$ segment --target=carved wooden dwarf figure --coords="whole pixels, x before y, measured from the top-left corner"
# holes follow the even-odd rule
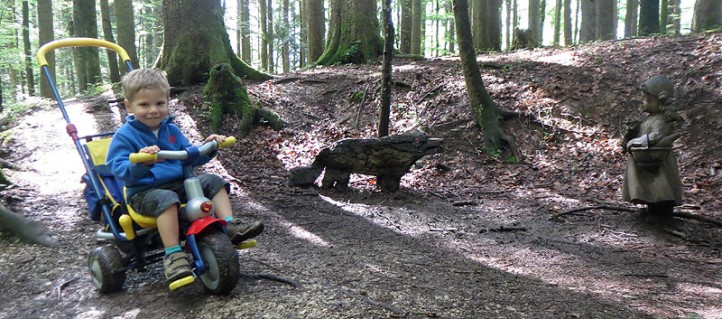
[[[674,207],[682,204],[681,182],[675,156],[672,150],[672,144],[681,134],[674,131],[674,123],[682,118],[672,110],[670,105],[674,95],[674,84],[666,78],[661,76],[655,76],[641,84],[644,101],[640,110],[649,114],[648,118],[639,125],[629,127],[623,138],[624,151],[628,152],[626,169],[624,174],[623,199],[632,203],[647,205],[646,209],[641,210],[641,219],[648,223],[670,226],[674,224],[673,211]]]

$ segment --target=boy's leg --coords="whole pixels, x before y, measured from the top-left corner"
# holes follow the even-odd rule
[[[213,197],[212,201],[216,210],[216,216],[223,219],[228,222],[226,229],[227,234],[233,244],[236,245],[244,241],[255,237],[262,233],[264,226],[260,221],[256,221],[246,224],[242,223],[239,219],[232,216],[232,210],[229,197],[225,188],[221,188],[221,190]]]
[[[262,233],[264,226],[260,221],[257,221],[246,224],[242,223],[238,218],[233,217],[232,212],[232,207],[230,202],[228,190],[229,184],[217,175],[209,174],[203,174],[198,177],[204,190],[204,193],[212,196],[211,200],[214,204],[216,217],[226,220],[228,224],[226,228],[226,232],[234,245],[238,244],[244,241],[255,237]]]
[[[156,217],[156,224],[165,250],[164,265],[164,272],[167,280],[171,282],[193,275],[186,253],[182,250],[179,240],[179,230],[178,211],[180,201],[177,192],[169,189],[161,189],[157,188],[136,194],[129,200],[132,207],[141,214]]]

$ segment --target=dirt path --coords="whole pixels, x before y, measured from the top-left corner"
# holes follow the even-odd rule
[[[690,235],[686,238],[637,223],[632,213],[609,210],[587,210],[550,221],[550,216],[566,209],[595,205],[594,198],[616,204],[623,160],[593,152],[595,160],[570,172],[552,167],[569,159],[569,152],[576,152],[611,135],[557,134],[558,142],[526,152],[549,153],[529,164],[505,165],[476,154],[479,136],[458,112],[448,111],[456,117],[437,118],[437,132],[446,131],[447,154],[426,160],[403,180],[401,191],[393,194],[381,194],[368,185],[368,177],[354,176],[352,191],[341,193],[331,190],[289,188],[284,184],[289,152],[299,152],[308,141],[328,139],[318,131],[336,133],[333,123],[358,110],[352,105],[338,105],[315,96],[328,96],[334,89],[342,102],[346,86],[322,70],[314,70],[314,81],[253,87],[255,95],[271,102],[293,125],[283,133],[259,129],[205,168],[234,181],[232,200],[239,216],[265,221],[267,227],[256,248],[241,252],[239,260],[244,276],[229,296],[208,296],[198,284],[176,292],[167,292],[159,264],[144,273],[129,273],[124,292],[102,296],[93,289],[86,266],[87,255],[95,246],[94,234],[100,225],[87,219],[79,181],[83,171],[58,110],[41,108],[21,118],[7,147],[14,149],[9,159],[23,167],[7,174],[17,184],[2,193],[10,208],[48,226],[62,247],[54,249],[28,245],[2,235],[0,241],[0,318],[526,318],[722,318],[722,231],[717,227],[689,220],[683,222]],[[85,105],[71,104],[73,123],[109,125],[115,115],[106,111],[87,112]],[[192,137],[202,136],[204,119],[190,120],[182,104],[175,109],[181,127]],[[351,76],[366,77],[372,72],[356,69],[338,77],[362,90],[366,85]],[[692,175],[694,151],[687,149],[681,164],[687,177]],[[432,97],[453,104],[461,93],[455,91]],[[685,196],[699,199],[705,190],[685,187]],[[449,74],[447,61],[428,66],[443,68],[434,74]],[[429,90],[421,88],[414,93],[400,92],[416,100]],[[433,169],[438,162],[454,168],[443,174]],[[591,187],[584,182],[609,180],[606,187]],[[312,119],[329,113],[328,122],[314,124]],[[426,112],[437,117],[441,113],[425,103]],[[698,201],[702,207],[718,207],[718,203]],[[81,133],[94,127],[79,127]],[[524,136],[519,124],[517,136]],[[436,87],[431,80],[425,88]],[[294,98],[292,92],[305,93]]]

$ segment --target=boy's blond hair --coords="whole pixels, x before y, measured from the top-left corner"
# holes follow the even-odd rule
[[[161,70],[145,68],[142,68],[131,71],[122,78],[121,83],[125,99],[132,101],[133,97],[140,91],[144,89],[154,89],[162,91],[168,97],[170,93],[170,87],[167,79],[165,75]]]

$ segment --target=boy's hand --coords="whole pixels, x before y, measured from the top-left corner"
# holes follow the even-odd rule
[[[148,146],[141,149],[137,152],[142,153],[155,154],[159,152],[160,148],[156,145],[151,145],[153,146]],[[154,165],[156,163],[161,162],[164,160],[162,159],[158,159],[154,161],[144,162],[145,165],[150,166]]]
[[[214,140],[220,144],[226,139],[226,136],[222,135],[214,134],[212,134],[207,137],[206,138],[204,142],[209,142]]]

